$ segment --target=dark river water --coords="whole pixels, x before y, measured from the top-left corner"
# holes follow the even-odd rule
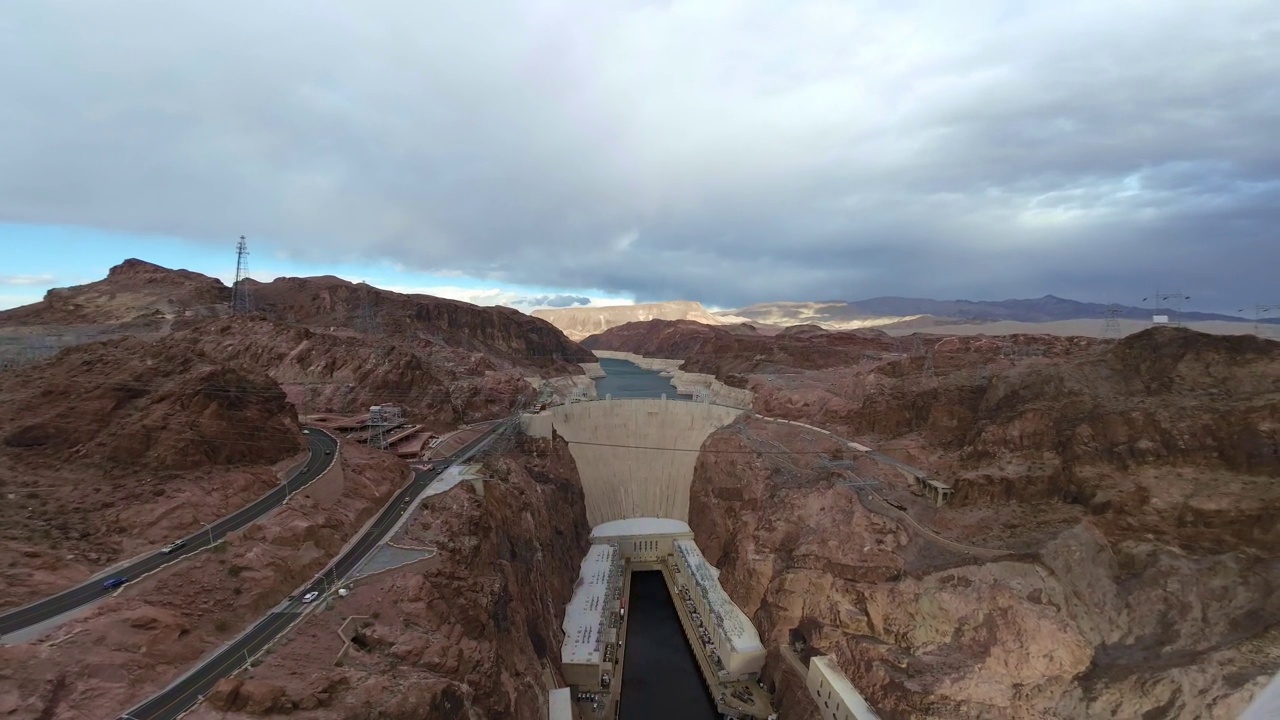
[[[631,362],[623,360],[603,358],[599,362],[607,377],[595,379],[598,397],[603,400],[607,394],[615,398],[659,398],[665,393],[669,399],[691,399],[687,396],[677,396],[676,391],[669,378],[660,376],[658,372],[643,369]]]
[[[628,603],[628,627],[625,643],[619,720],[715,720],[718,716],[713,700],[703,682],[693,654],[686,641],[673,602],[659,571],[633,572]]]

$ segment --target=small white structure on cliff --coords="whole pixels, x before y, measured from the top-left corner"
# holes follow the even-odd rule
[[[881,719],[829,656],[820,655],[810,658],[806,683],[810,693],[817,704],[823,720],[879,720]]]

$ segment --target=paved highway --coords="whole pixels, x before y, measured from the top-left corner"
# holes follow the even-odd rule
[[[311,453],[306,465],[283,483],[253,503],[186,538],[184,546],[170,554],[164,554],[158,551],[107,574],[35,603],[0,614],[0,635],[8,634],[49,620],[67,612],[97,601],[116,590],[103,588],[103,582],[109,578],[121,577],[135,579],[181,557],[194,553],[219,541],[227,534],[245,527],[279,505],[291,494],[305,487],[323,473],[334,460],[338,442],[334,437],[316,428],[309,428],[307,438]]]
[[[291,599],[263,618],[247,632],[162,692],[121,716],[119,720],[174,720],[194,706],[221,679],[230,676],[247,663],[248,659],[270,644],[301,616],[306,607],[299,599]],[[413,480],[388,503],[365,532],[342,555],[311,583],[293,598],[299,598],[314,590],[322,595],[315,602],[322,602],[324,594],[333,588],[377,547],[383,538],[410,505],[404,501],[419,494],[451,464],[490,439],[497,431],[506,427],[505,422],[478,438],[450,457],[436,462],[437,469],[430,471],[416,471]]]

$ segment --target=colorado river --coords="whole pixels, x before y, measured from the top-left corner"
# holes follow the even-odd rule
[[[676,610],[660,572],[647,571],[632,573],[628,605],[628,628],[624,646],[624,658],[619,720],[715,720],[718,716],[714,703],[704,684],[693,654],[686,641]]]

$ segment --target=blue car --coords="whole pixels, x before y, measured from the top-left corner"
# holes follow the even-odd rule
[[[128,582],[128,578],[124,577],[116,577],[109,579],[103,583],[103,588],[108,590],[120,587],[121,586]]]

